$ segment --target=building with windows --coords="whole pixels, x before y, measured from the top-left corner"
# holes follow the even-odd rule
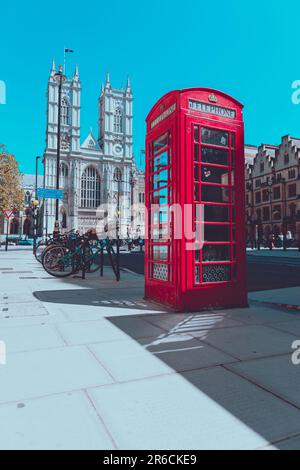
[[[255,155],[252,161],[248,159],[245,163],[246,197],[246,222],[248,242],[252,243],[259,238],[268,240],[272,234],[276,237],[282,234],[291,240],[300,240],[300,138],[295,138],[288,135],[281,138],[280,145],[271,145],[263,144],[256,148]],[[253,146],[245,147],[245,155],[249,155]]]
[[[137,169],[133,153],[133,132],[132,128],[133,114],[132,104],[133,100],[131,85],[128,78],[125,89],[117,89],[112,87],[108,73],[106,77],[106,82],[102,85],[98,102],[98,132],[96,137],[91,130],[85,140],[81,143],[80,115],[81,111],[81,84],[79,76],[78,67],[76,67],[73,77],[65,80],[62,86],[61,115],[60,162],[60,188],[64,190],[64,197],[59,204],[59,221],[62,229],[68,230],[75,229],[84,232],[90,228],[95,227],[105,212],[105,204],[110,206],[110,214],[118,211],[121,233],[126,233],[134,216],[140,217],[140,230],[144,234],[143,205],[136,209],[136,215],[130,207],[139,199],[138,193],[144,192],[144,173]],[[56,188],[56,181],[57,130],[58,118],[58,85],[55,80],[55,66],[54,61],[48,82],[47,103],[46,147],[44,153],[44,187],[49,188]],[[48,199],[43,202],[44,229],[47,223],[49,232],[53,229],[55,218],[55,200]]]

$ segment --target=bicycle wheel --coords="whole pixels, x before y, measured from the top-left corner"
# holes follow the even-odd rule
[[[42,256],[44,251],[47,247],[48,245],[43,241],[44,242],[39,242],[36,249],[35,256],[36,260],[40,263],[42,263]]]
[[[44,268],[47,272],[49,274],[56,277],[65,277],[69,276],[75,272],[78,268],[79,260],[80,256],[75,254],[67,247],[63,245],[52,245],[45,250],[42,259],[42,263]]]

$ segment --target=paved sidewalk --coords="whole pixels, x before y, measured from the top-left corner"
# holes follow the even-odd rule
[[[0,340],[5,341],[7,349],[7,364],[0,366],[0,421],[5,424],[0,429],[0,449],[215,449],[300,448],[300,367],[291,362],[292,342],[300,337],[300,314],[269,306],[269,299],[292,299],[300,305],[297,288],[251,293],[249,309],[210,311],[193,314],[174,314],[143,300],[143,276],[123,272],[121,282],[117,284],[107,267],[102,280],[97,273],[83,281],[79,278],[57,279],[48,276],[29,251],[0,252]]]
[[[247,249],[247,255],[251,256],[270,257],[290,258],[295,259],[299,259],[300,261],[300,253],[298,249],[299,248],[290,248],[284,251],[282,248],[275,248],[271,250],[267,248],[266,249],[262,249],[258,250],[254,249]]]

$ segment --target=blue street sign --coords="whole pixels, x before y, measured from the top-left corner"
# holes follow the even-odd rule
[[[59,189],[47,188],[38,188],[37,191],[37,195],[39,198],[54,199],[63,199],[64,195],[64,190]]]

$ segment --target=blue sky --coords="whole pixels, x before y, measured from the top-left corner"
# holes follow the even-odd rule
[[[161,95],[173,89],[195,86],[205,86],[223,90],[240,100],[245,106],[245,141],[252,144],[278,143],[282,135],[287,134],[300,137],[300,107],[291,103],[291,83],[300,77],[300,49],[298,21],[300,14],[299,0],[248,1],[158,0],[145,1],[137,0],[91,1],[84,3],[74,0],[44,2],[16,0],[12,2],[2,0],[1,9],[0,80],[5,80],[7,89],[7,105],[0,105],[0,142],[16,155],[22,172],[34,172],[34,157],[43,153],[45,141],[46,105],[46,88],[52,57],[56,58],[56,63],[62,62],[64,46],[74,49],[76,53],[68,55],[68,71],[72,72],[77,62],[83,87],[81,117],[83,142],[91,126],[97,136],[97,101],[102,81],[109,69],[113,87],[125,86],[127,74],[130,74],[134,96],[134,153],[139,164],[141,150],[144,146],[145,118],[149,110]]]

